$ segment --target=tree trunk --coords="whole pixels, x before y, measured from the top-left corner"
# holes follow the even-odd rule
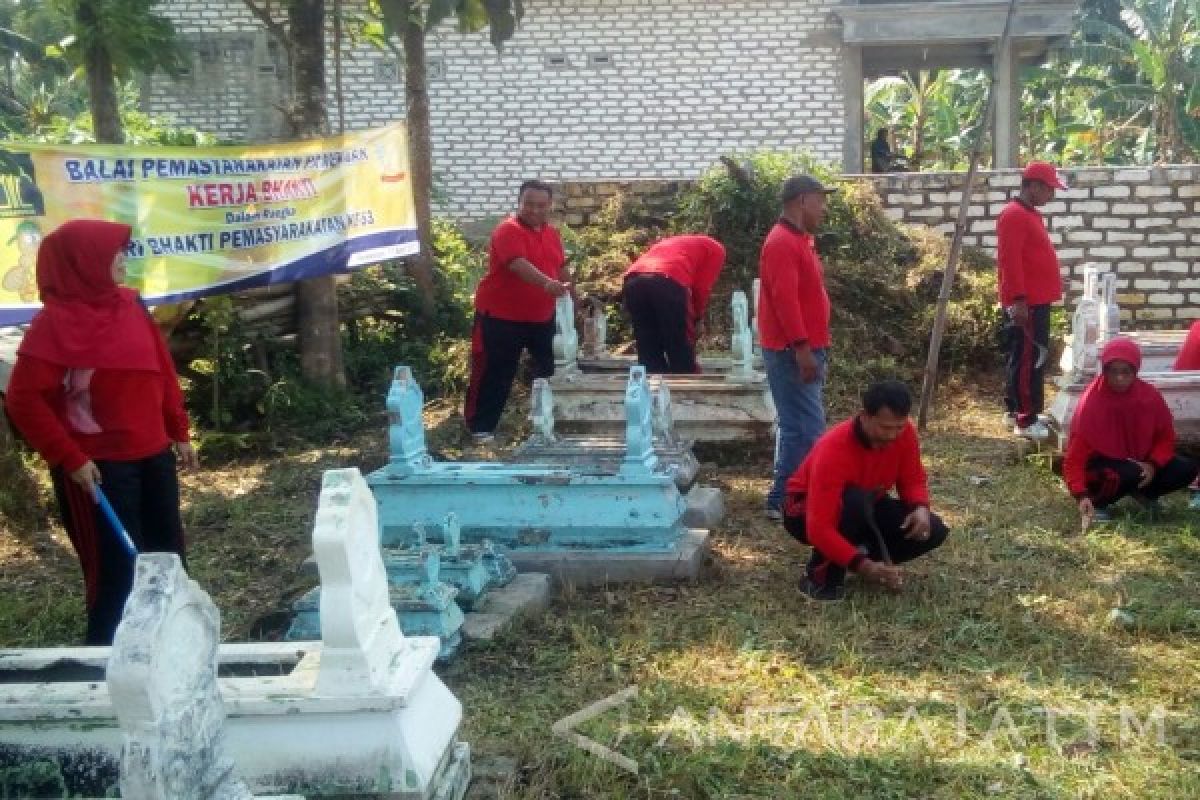
[[[431,233],[432,157],[432,143],[424,29],[419,5],[414,0],[410,0],[411,7],[404,17],[402,39],[405,62],[405,83],[411,183],[417,224],[420,252],[408,262],[411,273],[417,286],[423,315],[428,319],[433,315],[436,294]]]
[[[910,166],[915,170],[921,164],[925,156],[925,129],[927,121],[929,107],[928,86],[928,75],[924,70],[916,72],[914,84],[916,88],[917,110],[914,121],[914,136],[913,153]]]
[[[325,0],[293,0],[288,5],[289,32],[293,45],[292,78],[294,105],[292,115],[298,136],[304,138],[327,134],[324,25],[325,17]],[[314,383],[330,386],[345,386],[338,314],[335,276],[330,275],[298,282],[296,286],[297,318],[301,371],[304,378]]]
[[[97,143],[123,144],[123,132],[119,112],[115,74],[111,57],[105,44],[98,35],[93,35],[92,44],[84,54],[84,67],[86,74],[94,133]],[[99,0],[80,0],[76,10],[76,21],[83,30],[99,31]]]

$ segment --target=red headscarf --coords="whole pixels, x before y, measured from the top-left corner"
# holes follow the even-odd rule
[[[1116,392],[1110,388],[1102,371],[1086,389],[1073,417],[1072,436],[1081,435],[1091,449],[1108,458],[1144,460],[1152,450],[1156,431],[1165,426],[1173,426],[1173,419],[1163,397],[1155,387],[1136,377],[1125,392]],[[1125,361],[1138,370],[1141,365],[1141,353],[1137,344],[1129,338],[1120,337],[1112,340],[1103,348],[1100,359],[1102,366],[1106,367],[1114,361]]]
[[[79,219],[66,222],[42,239],[37,256],[37,282],[43,307],[34,318],[19,348],[19,354],[35,357],[67,368],[84,369],[106,368],[158,371],[159,367],[154,331],[134,290],[117,286],[112,277],[112,265],[117,254],[122,251],[130,239],[131,228],[127,225],[97,220]]]

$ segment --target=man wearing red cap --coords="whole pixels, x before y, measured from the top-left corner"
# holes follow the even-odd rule
[[[1014,434],[1036,439],[1047,438],[1049,431],[1037,417],[1044,407],[1044,369],[1049,351],[1049,307],[1062,298],[1062,284],[1057,256],[1038,208],[1053,200],[1056,190],[1067,188],[1052,165],[1044,162],[1030,162],[1023,171],[1020,193],[1005,206],[997,219],[997,258],[1000,301],[1006,313],[1007,375],[1005,403],[1008,414],[1015,421]]]

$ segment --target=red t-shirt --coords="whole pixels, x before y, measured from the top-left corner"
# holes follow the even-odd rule
[[[688,290],[690,315],[694,322],[703,318],[711,293],[725,259],[725,248],[716,240],[706,235],[680,235],[666,238],[654,244],[625,271],[623,279],[635,274],[658,274],[669,278]]]
[[[847,567],[858,553],[857,547],[843,537],[838,528],[842,510],[842,496],[845,489],[852,487],[885,493],[896,487],[900,500],[911,505],[929,505],[929,492],[926,473],[921,462],[919,444],[914,426],[909,422],[897,439],[880,449],[871,448],[856,425],[857,417],[836,425],[822,436],[786,485],[786,493],[804,495],[805,532],[809,542],[822,555],[843,567]]]
[[[813,237],[782,218],[773,226],[763,245],[760,256],[760,290],[758,314],[759,332],[762,348],[781,350],[800,340],[806,340],[811,348],[824,348],[830,345],[830,302],[823,282],[823,267],[815,250]]]
[[[1042,215],[1036,210],[1015,199],[1004,207],[997,219],[997,262],[1000,303],[1005,307],[1011,306],[1022,295],[1029,306],[1051,304],[1062,298],[1062,282],[1056,252],[1047,232]]]
[[[158,454],[173,441],[187,442],[189,423],[174,366],[158,331],[154,331],[160,371],[117,369],[96,369],[89,377],[74,370],[87,393],[69,405],[64,385],[68,368],[31,356],[19,355],[6,394],[6,408],[14,426],[51,466],[60,465],[70,473],[90,460],[132,461]],[[92,432],[81,432],[80,427]]]
[[[545,322],[554,316],[555,298],[542,289],[522,279],[508,267],[516,258],[525,258],[550,279],[558,280],[565,261],[565,254],[558,230],[549,224],[535,230],[513,216],[502,221],[493,232],[490,240],[488,269],[475,293],[475,309],[498,319],[520,322]]]

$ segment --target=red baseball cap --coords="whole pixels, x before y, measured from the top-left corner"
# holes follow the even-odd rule
[[[1035,161],[1029,163],[1022,172],[1022,179],[1039,181],[1052,188],[1064,190],[1068,187],[1052,164],[1045,162]]]

